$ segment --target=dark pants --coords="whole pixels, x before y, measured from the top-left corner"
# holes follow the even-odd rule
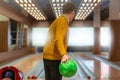
[[[49,60],[43,59],[44,63],[45,75],[45,80],[62,80],[62,77],[60,73],[59,72],[59,68],[60,60]]]

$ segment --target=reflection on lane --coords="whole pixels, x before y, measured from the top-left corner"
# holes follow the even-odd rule
[[[104,60],[100,57],[96,55],[91,55],[88,53],[84,53],[76,52],[78,53],[73,53],[76,55],[81,57],[82,59],[82,60],[87,67],[93,72],[94,72],[94,73],[97,77],[97,79],[95,80],[119,80],[120,78],[120,69],[119,71],[120,66],[115,64],[112,62]]]

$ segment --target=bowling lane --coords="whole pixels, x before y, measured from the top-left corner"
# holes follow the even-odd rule
[[[36,80],[44,80],[45,79],[44,66],[43,68],[42,54],[33,54],[28,56],[27,56],[20,59],[14,61],[10,63],[6,64],[2,66],[0,66],[1,68],[5,66],[14,66],[15,67],[24,73],[24,80],[30,80],[28,79],[27,78],[27,77],[33,75],[37,77],[38,79]],[[67,78],[63,77],[63,80],[76,80],[80,78],[78,74],[76,72],[76,75],[70,78]]]
[[[79,52],[74,52],[69,54],[73,60],[75,60],[77,64],[77,69],[78,69],[76,74],[72,77],[68,78],[64,77],[63,78],[62,80],[119,80],[120,76],[120,70],[116,69],[115,67],[111,67],[111,65],[109,65],[109,62],[107,63],[103,61],[97,60],[94,56],[96,55],[89,55],[85,53]],[[30,55],[26,57],[24,57],[11,63],[5,65],[3,66],[9,65],[9,66],[11,65],[16,67],[23,72],[25,76],[25,80],[27,80],[27,78],[29,75],[33,75],[37,76],[38,79],[36,80],[44,80],[45,76],[42,58],[42,54],[32,54],[34,55]],[[1,67],[3,67],[2,65]]]
[[[20,62],[13,65],[15,67],[22,71],[24,74],[37,64],[39,62],[42,60],[42,55],[41,54],[37,54],[32,56],[31,57],[21,61]]]
[[[15,60],[7,63],[4,63],[4,62],[0,64],[0,68],[6,66],[14,65],[14,64],[18,63],[23,60],[24,60],[33,56],[35,54],[32,54],[25,56]]]
[[[94,80],[119,80],[120,78],[120,72],[119,68],[120,68],[120,66],[113,63],[109,61],[106,62],[106,61],[99,59],[95,58],[94,55],[89,55],[89,52],[88,54],[79,52],[75,52],[77,53],[71,53],[74,54],[77,59],[81,60],[81,62],[83,62],[87,68],[92,72],[90,73],[94,73],[96,77]],[[115,67],[113,66],[118,66],[116,67]],[[117,67],[118,67],[119,67],[118,69]]]
[[[25,78],[30,75],[36,75],[36,73],[39,73],[41,68],[41,64],[43,64],[42,61],[42,54],[33,54],[29,55],[14,61],[10,63],[6,64],[2,66],[0,66],[0,68],[4,67],[5,66],[13,66],[17,68],[24,73],[24,76]],[[42,68],[43,70],[43,67]]]

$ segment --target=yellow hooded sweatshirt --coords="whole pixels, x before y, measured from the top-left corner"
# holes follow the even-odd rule
[[[65,54],[66,54],[68,39],[68,21],[66,17],[62,15],[63,16],[61,16],[58,18],[51,24],[48,32],[46,41],[44,46],[43,53],[43,57],[44,59],[53,60],[61,60],[62,56]]]

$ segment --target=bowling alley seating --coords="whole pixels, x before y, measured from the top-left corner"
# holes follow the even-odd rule
[[[0,69],[0,80],[4,79],[5,78],[10,78],[12,80],[23,80],[23,73],[16,68],[12,66],[7,66]]]

